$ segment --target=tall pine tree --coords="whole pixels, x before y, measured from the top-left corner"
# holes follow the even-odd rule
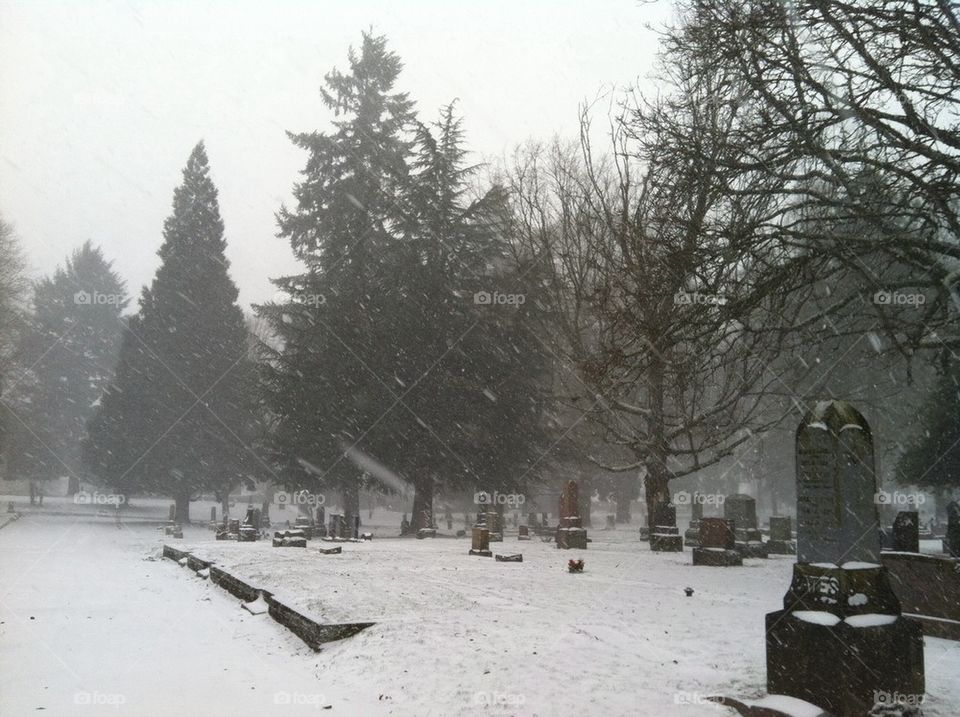
[[[189,522],[189,502],[205,490],[221,491],[260,471],[259,459],[250,448],[256,423],[254,378],[243,314],[237,303],[238,291],[228,274],[223,225],[218,207],[217,191],[210,178],[207,156],[202,141],[194,148],[184,169],[182,185],[175,190],[172,215],[165,221],[160,256],[162,262],[150,287],[143,290],[139,313],[127,327],[116,380],[105,395],[101,410],[91,426],[87,457],[100,471],[104,480],[127,491],[146,490],[171,496],[175,500],[178,522]]]
[[[93,415],[100,395],[112,377],[120,346],[121,326],[120,317],[128,302],[125,285],[100,250],[87,241],[55,273],[36,282],[34,288],[33,311],[22,337],[19,349],[21,363],[28,367],[14,390],[21,408],[14,429],[16,437],[8,454],[8,466],[13,475],[33,481],[43,481],[62,475],[69,476],[68,494],[74,494],[80,488],[79,481],[88,479],[81,461],[81,445],[89,418]]]

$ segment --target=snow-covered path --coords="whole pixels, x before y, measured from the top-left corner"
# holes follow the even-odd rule
[[[377,705],[346,698],[315,677],[315,656],[303,643],[264,615],[254,617],[239,608],[236,599],[151,554],[150,544],[158,544],[157,531],[146,526],[118,529],[112,521],[92,516],[62,517],[26,516],[0,531],[0,714],[11,717],[38,713],[49,715],[229,715],[317,715],[330,703],[334,714],[376,714]]]

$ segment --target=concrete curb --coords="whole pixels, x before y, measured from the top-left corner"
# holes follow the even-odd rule
[[[323,644],[349,637],[376,623],[372,622],[340,623],[324,623],[315,617],[277,597],[270,591],[253,585],[217,567],[209,561],[197,557],[186,551],[164,544],[163,549],[163,557],[178,562],[186,558],[187,566],[195,572],[200,569],[209,568],[211,582],[245,602],[255,601],[261,593],[268,605],[268,613],[277,622],[298,636],[314,651],[321,651]]]

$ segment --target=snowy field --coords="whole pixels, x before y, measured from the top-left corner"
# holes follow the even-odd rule
[[[342,555],[319,555],[316,540],[306,549],[273,549],[269,543],[216,542],[202,526],[187,527],[183,541],[171,541],[147,519],[126,521],[119,530],[111,518],[66,509],[47,516],[38,509],[0,530],[0,676],[0,714],[99,715],[132,714],[300,715],[326,713],[353,715],[733,715],[733,711],[701,701],[706,695],[760,696],[765,686],[763,614],[779,608],[791,573],[791,559],[747,560],[743,568],[692,568],[689,554],[654,554],[630,531],[592,530],[588,551],[561,551],[537,538],[520,543],[514,535],[490,546],[495,553],[523,552],[522,565],[469,556],[467,538],[395,539],[380,534],[370,543],[344,543]],[[317,654],[265,615],[250,616],[231,595],[159,556],[164,540],[195,552],[331,621],[374,620],[378,624]],[[956,716],[960,682],[960,645],[927,638],[927,717]],[[566,560],[583,556],[587,571],[577,575],[566,572]]]

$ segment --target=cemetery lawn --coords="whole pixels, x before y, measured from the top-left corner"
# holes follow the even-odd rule
[[[690,552],[655,554],[630,529],[612,531],[592,530],[588,551],[560,550],[536,537],[520,543],[510,532],[502,543],[490,543],[494,554],[523,553],[523,563],[500,563],[491,558],[468,556],[469,538],[404,539],[379,537],[368,543],[344,543],[341,555],[319,555],[317,548],[334,544],[312,539],[306,549],[271,547],[270,543],[214,542],[210,533],[191,532],[178,545],[330,622],[374,621],[378,624],[346,640],[328,644],[320,655],[300,648],[289,659],[314,665],[320,692],[346,694],[378,701],[377,713],[401,715],[734,715],[734,711],[701,701],[710,694],[754,698],[765,694],[764,614],[779,609],[791,576],[792,558],[746,559],[742,568],[692,567]],[[925,643],[928,717],[956,715],[955,695],[960,694],[960,645],[929,637]],[[169,562],[170,579],[193,580],[188,570]],[[565,565],[572,557],[586,560],[583,574],[569,574]],[[334,713],[353,714],[349,703],[332,702]]]

